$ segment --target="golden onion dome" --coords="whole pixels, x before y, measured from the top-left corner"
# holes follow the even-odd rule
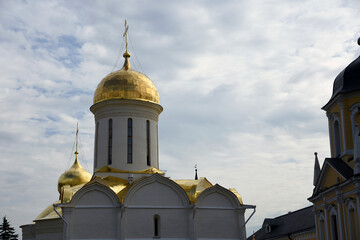
[[[153,82],[149,78],[143,74],[136,71],[132,70],[129,62],[130,54],[126,51],[123,55],[125,61],[123,67],[119,70],[111,73],[106,76],[98,85],[96,90],[94,94],[93,103],[96,104],[96,103],[111,99],[124,99],[139,100],[151,102],[158,104],[160,103],[159,96],[157,89]]]
[[[58,182],[58,189],[59,193],[61,192],[61,188],[66,185],[75,186],[77,185],[86,183],[90,181],[92,177],[92,175],[83,168],[80,164],[78,160],[77,154],[76,153],[75,161],[71,168],[66,171],[59,177]]]

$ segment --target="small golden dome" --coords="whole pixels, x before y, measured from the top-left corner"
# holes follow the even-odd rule
[[[131,68],[129,61],[130,54],[126,51],[123,55],[125,61],[122,69],[111,73],[106,76],[98,85],[94,95],[93,102],[95,104],[99,102],[111,99],[129,99],[146,101],[151,102],[158,104],[160,103],[159,96],[157,89],[153,82],[149,78],[143,74],[133,70]]]
[[[60,176],[58,180],[58,189],[59,193],[61,192],[61,188],[66,185],[75,186],[81,184],[88,183],[91,179],[92,175],[83,168],[82,167],[79,162],[76,154],[75,162],[74,163],[70,169],[69,169]]]

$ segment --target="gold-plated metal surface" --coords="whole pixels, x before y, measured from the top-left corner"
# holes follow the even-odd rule
[[[125,38],[126,48],[126,52],[128,52],[128,47],[127,34],[129,27],[127,24],[126,18],[125,20],[125,28],[123,36]]]
[[[58,182],[58,189],[59,193],[61,192],[61,188],[66,185],[73,186],[86,183],[90,181],[92,175],[83,168],[80,164],[78,160],[77,154],[76,153],[75,161],[71,168],[66,171],[59,177]]]
[[[106,76],[98,85],[96,90],[94,94],[93,103],[95,104],[99,102],[111,99],[129,99],[146,101],[151,102],[158,104],[160,103],[159,95],[156,87],[152,81],[148,77],[143,74],[133,70],[131,68],[129,61],[130,54],[126,51],[123,55],[125,59],[124,64],[122,69],[111,73]]]
[[[85,184],[82,184],[71,187],[70,185],[66,185],[61,188],[60,198],[61,203],[69,203],[76,192],[82,188]]]
[[[84,186],[89,185],[95,182],[99,183],[110,188],[117,195],[120,202],[121,202],[122,204],[129,189],[137,182],[147,177],[145,177],[138,179],[131,184],[127,180],[120,178],[112,176],[108,176],[104,177],[94,176],[88,183],[72,187],[68,186],[64,186],[62,189],[63,191],[61,195],[61,203],[69,203],[76,192]],[[174,180],[180,187],[184,189],[189,198],[191,203],[196,203],[197,198],[200,193],[206,189],[213,186],[207,179],[202,177],[198,180]],[[143,172],[150,173],[146,171],[129,172],[126,173],[136,173]],[[117,170],[123,172],[125,171]]]
[[[239,194],[235,188],[229,188],[229,189],[233,194],[234,192],[234,194],[238,199],[241,205],[243,205],[243,203],[241,195]]]
[[[91,181],[84,185],[89,185],[95,182],[99,183],[110,188],[118,197],[118,198],[121,203],[123,202],[127,192],[131,188],[132,184],[130,184],[127,180],[120,178],[112,176],[109,176],[103,177],[96,176],[91,179]],[[134,183],[135,183],[141,179],[139,179],[133,182]],[[66,200],[69,201],[69,200],[70,199]]]
[[[122,173],[127,173],[144,174],[152,174],[156,173],[160,174],[164,174],[165,173],[153,167],[138,171],[129,171],[121,170],[107,166],[103,166],[103,167],[95,171],[96,173],[99,172],[105,172]]]
[[[55,218],[59,218],[59,217],[55,212],[52,204],[51,204],[40,213],[35,219],[35,221],[40,220]],[[61,207],[57,207],[56,210],[61,214],[62,212]],[[54,204],[58,204],[60,203],[60,199],[58,202],[57,200]]]
[[[131,184],[126,180],[118,177],[110,176],[102,177],[98,176],[94,176],[90,181],[85,184],[82,184],[74,186],[69,185],[62,187],[62,192],[60,196],[61,203],[69,203],[76,192],[85,186],[90,185],[96,182],[108,187],[116,194],[118,198],[120,203],[123,203],[126,195],[132,186],[147,177],[143,177],[136,180]],[[198,196],[205,190],[213,186],[206,178],[202,177],[197,180],[172,180],[177,184],[185,191],[188,196],[191,203],[196,203]],[[161,172],[155,168],[150,168],[142,171],[123,171],[115,169],[112,169],[113,172],[130,173],[151,173],[155,174],[157,172],[153,170],[155,169]],[[234,189],[230,188],[229,190],[235,194],[241,204],[243,204],[240,194]],[[104,170],[109,170],[105,169],[101,168]]]
[[[185,191],[188,196],[191,203],[195,203],[199,194],[206,189],[211,187],[213,186],[206,178],[202,177],[197,180],[172,180],[176,183]]]
[[[77,122],[76,141],[76,149],[74,155],[75,153],[75,159],[74,163],[71,168],[66,171],[59,177],[58,182],[58,190],[61,195],[61,189],[62,187],[67,185],[72,186],[74,186],[82,184],[89,182],[91,178],[91,174],[84,169],[82,167],[79,162],[78,157],[78,135],[79,131],[78,124]]]

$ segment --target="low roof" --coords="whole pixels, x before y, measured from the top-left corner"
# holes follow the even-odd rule
[[[130,188],[137,182],[149,176],[145,176],[136,180],[131,184],[126,180],[118,177],[112,176],[101,177],[99,176],[94,176],[88,183],[75,186],[71,186],[67,185],[61,188],[60,199],[57,203],[70,203],[74,195],[83,187],[96,182],[108,187],[116,194],[120,203],[124,202],[125,197]],[[197,180],[189,179],[176,180],[172,180],[182,188],[185,192],[189,198],[190,202],[194,204],[197,200],[200,193],[209,188],[214,186],[204,177],[202,177]],[[137,173],[158,174],[162,175],[164,173],[159,170],[155,168],[151,168],[140,171],[123,171],[113,168],[105,166],[95,172],[116,172]],[[43,220],[53,218],[59,218],[59,216],[54,212],[53,205],[49,205],[35,220]],[[243,204],[240,194],[234,189],[230,188],[229,190],[236,196],[241,204]],[[56,209],[61,213],[61,208],[59,207]]]
[[[312,210],[312,206],[309,206],[284,215],[279,216],[275,218],[267,218],[265,219],[261,229],[258,230],[255,234],[255,240],[270,239],[276,239],[280,237],[287,236],[291,234],[297,233],[309,230],[315,229],[315,225],[314,214]],[[270,225],[272,231],[266,232],[266,225]],[[248,240],[252,240],[253,236],[249,236]]]
[[[352,168],[348,165],[341,159],[337,158],[326,158],[325,161],[326,161],[338,172],[346,179],[347,179],[353,176],[354,173]]]
[[[346,180],[347,179],[351,178],[354,174],[354,170],[341,159],[339,158],[326,158],[322,167],[319,177],[317,181],[312,195],[309,199],[315,197],[318,193],[324,191],[322,190],[321,189],[322,179],[326,179],[326,175],[327,169],[331,168],[335,170],[339,175],[340,176]]]

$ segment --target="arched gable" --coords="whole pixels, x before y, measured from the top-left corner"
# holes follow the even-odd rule
[[[217,184],[212,187],[208,188],[201,193],[200,194],[197,199],[196,206],[199,207],[229,207],[236,208],[241,207],[241,205],[238,199],[235,195],[234,193],[227,189],[226,189],[218,184]]]
[[[159,174],[154,174],[151,176],[143,179],[135,183],[126,194],[124,202],[124,207],[131,206],[189,206],[190,202],[188,197],[184,190],[177,184],[173,181]]]
[[[66,208],[63,208],[63,217],[70,223],[68,230],[71,239],[116,239],[117,233],[118,220],[117,219],[118,209],[120,209],[120,203],[115,193],[107,186],[103,184],[101,179],[96,177],[76,192],[69,204],[66,205]]]
[[[194,218],[196,235],[198,239],[246,239],[245,229],[239,226],[243,226],[245,222],[244,217],[244,210],[241,210],[241,206],[239,201],[235,194],[217,184],[215,186],[208,188],[201,193],[197,199]]]
[[[95,205],[108,206],[116,207],[120,206],[120,204],[117,195],[107,186],[102,184],[95,180],[95,181],[91,182],[83,187],[78,191],[76,193],[69,204],[69,206],[85,205],[92,205],[97,206]]]

